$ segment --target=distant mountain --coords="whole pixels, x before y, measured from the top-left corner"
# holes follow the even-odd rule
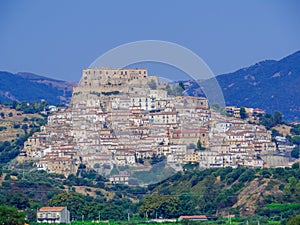
[[[35,101],[39,101],[44,99],[51,104],[64,104],[69,102],[72,95],[72,88],[77,84],[74,82],[70,82],[58,80],[30,73],[21,72],[16,74],[10,73],[11,72],[0,71],[0,101],[5,102],[10,102],[14,100],[20,101],[28,101],[30,102]]]
[[[278,61],[272,60],[263,61],[249,67],[238,70],[232,73],[224,74],[217,76],[218,83],[222,89],[226,104],[226,105],[243,106],[263,109],[268,113],[272,113],[277,110],[284,114],[284,119],[288,121],[299,120],[300,118],[300,50]],[[203,94],[195,82],[188,87],[189,94],[201,96]]]

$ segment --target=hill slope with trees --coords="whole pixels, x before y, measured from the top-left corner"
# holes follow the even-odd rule
[[[126,219],[129,213],[130,217],[141,218],[177,218],[182,215],[197,215],[202,214],[212,217],[225,217],[229,214],[245,217],[256,217],[268,219],[276,218],[283,221],[300,213],[300,175],[299,162],[291,168],[264,169],[260,170],[241,167],[235,169],[231,168],[205,169],[206,170],[193,169],[178,173],[166,180],[148,187],[135,187],[118,184],[114,185],[109,184],[106,179],[91,170],[82,170],[76,175],[70,175],[67,179],[61,175],[51,174],[41,171],[32,170],[30,165],[13,166],[13,170],[2,169],[0,173],[2,177],[0,188],[0,205],[12,206],[25,211],[29,220],[34,221],[36,208],[49,205],[54,206],[67,205],[74,219],[80,220],[83,214],[85,219],[93,220],[98,219],[99,211],[103,220],[110,219],[115,220]],[[76,192],[80,186],[86,191],[80,193]]]

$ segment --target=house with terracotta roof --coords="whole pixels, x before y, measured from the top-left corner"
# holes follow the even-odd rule
[[[63,206],[61,207],[43,207],[38,210],[37,215],[37,222],[40,223],[70,223],[70,213],[67,209],[67,207],[63,207]]]

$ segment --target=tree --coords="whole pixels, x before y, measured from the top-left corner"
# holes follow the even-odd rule
[[[283,192],[286,197],[288,197],[288,200],[291,201],[296,201],[300,199],[300,182],[297,177],[292,176],[288,178],[288,183],[289,184],[285,185],[284,190]]]
[[[169,84],[167,84],[166,89],[168,95],[173,95],[173,90]]]
[[[15,109],[17,108],[18,104],[18,102],[14,100],[12,104],[12,108]]]
[[[300,223],[300,215],[293,217],[290,218],[286,224],[289,225],[299,225]]]
[[[27,124],[23,124],[21,128],[23,130],[24,130],[25,135],[27,133],[28,125]]]
[[[262,117],[260,117],[260,123],[265,126],[266,126],[267,129],[269,129],[275,126],[283,123],[282,116],[282,115],[279,111],[275,111],[273,117],[271,114],[267,114]]]
[[[291,153],[291,157],[298,159],[300,154],[299,147],[300,146],[298,146],[294,148]]]
[[[265,126],[266,126],[267,129],[269,129],[274,126],[274,122],[273,118],[271,114],[265,114],[264,116],[260,118],[260,123]]]
[[[184,88],[183,90],[182,86],[178,85],[174,88],[174,86],[170,86],[169,83],[166,87],[167,94],[170,95],[180,96],[184,95]],[[182,85],[184,86],[183,83]]]
[[[8,129],[4,126],[0,126],[0,131],[1,131]]]
[[[82,214],[86,216],[85,212],[84,214],[84,209],[86,205],[87,202],[85,202],[84,196],[80,194],[72,192],[68,192],[70,193],[62,193],[54,196],[49,200],[49,204],[52,206],[67,206],[70,211],[71,214],[77,216],[77,219],[81,219],[80,218]]]
[[[240,110],[240,116],[242,120],[243,118],[243,120],[247,118],[248,117],[248,113],[247,115],[245,107],[241,107]]]
[[[185,89],[185,87],[182,81],[179,82],[179,87],[181,87],[184,91]]]
[[[274,120],[275,126],[281,124],[282,124],[283,120],[282,122],[282,115],[279,111],[275,111],[274,114],[273,119],[274,117]]]
[[[294,138],[293,136],[291,140],[292,142],[293,143],[299,146],[300,144],[300,136],[294,136]]]
[[[140,209],[139,213],[144,217],[146,213],[148,217],[152,218],[156,218],[157,216],[165,218],[172,218],[178,216],[179,197],[175,196],[169,196],[163,195],[165,196],[161,196],[155,195],[157,196],[146,196],[143,200]]]
[[[22,225],[26,223],[25,216],[26,215],[22,212],[17,212],[19,211],[15,208],[14,207],[0,206],[0,224],[7,225]]]
[[[11,193],[7,194],[7,204],[15,207],[19,209],[25,209],[29,207],[30,206],[29,204],[29,200],[25,195],[18,193]]]
[[[174,90],[175,97],[176,96],[180,96],[185,95],[183,93],[184,89],[183,89],[179,86],[177,86]]]
[[[205,150],[204,146],[203,148],[202,145],[200,139],[198,139],[197,144],[197,150]]]
[[[272,131],[272,136],[271,134],[272,138],[272,141],[275,141],[275,137],[278,136],[282,136],[282,135],[278,130],[274,129],[270,130]]]
[[[154,80],[150,80],[152,81],[148,82],[148,87],[149,85],[150,89],[155,90],[157,89],[157,85],[155,81]]]
[[[300,124],[293,126],[290,131],[292,134],[296,135],[300,135]]]
[[[10,111],[8,114],[9,117],[12,117],[13,115],[12,111],[11,113]]]

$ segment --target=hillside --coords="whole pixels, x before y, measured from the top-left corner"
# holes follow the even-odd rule
[[[26,131],[30,128],[37,128],[39,122],[43,121],[43,117],[37,113],[33,114],[25,114],[21,111],[17,111],[17,110],[6,107],[0,104],[0,144],[5,141],[11,141],[23,135],[25,135],[25,131]]]
[[[252,216],[256,215],[271,216],[279,212],[281,210],[271,208],[270,204],[279,204],[288,205],[285,209],[286,217],[292,213],[300,213],[300,183],[299,178],[300,178],[299,164],[294,164],[293,168],[282,168],[257,170],[240,167],[234,169],[229,167],[216,169],[194,170],[186,171],[183,173],[179,173],[160,183],[149,187],[151,191],[151,196],[177,196],[179,203],[179,207],[184,207],[181,209],[189,214],[203,214],[210,215],[225,216],[229,213],[242,216]],[[289,204],[296,204],[296,209],[289,208]]]
[[[300,120],[300,50],[278,61],[272,60],[263,61],[249,67],[240,69],[234,72],[216,76],[224,95],[226,105],[231,106],[243,106],[263,109],[268,113],[272,114],[276,109],[284,114],[284,120],[291,121]],[[194,95],[203,95],[197,84],[194,82],[188,86],[188,93]]]
[[[8,72],[0,71],[0,101],[5,102],[10,102],[15,100],[20,102],[24,101],[28,101],[30,102],[35,101],[39,101],[44,99],[51,104],[64,104],[69,102],[72,94],[72,88],[77,84],[74,82],[69,82],[58,80],[53,79],[41,76],[30,73],[19,73],[15,74]]]
[[[82,215],[87,219],[93,220],[98,219],[99,211],[103,220],[110,219],[114,220],[127,219],[128,212],[137,219],[145,218],[145,214],[149,218],[177,218],[181,215],[196,215],[202,214],[213,217],[225,217],[229,214],[244,217],[245,223],[249,217],[258,218],[280,219],[280,214],[284,220],[300,213],[300,177],[299,164],[294,164],[292,168],[281,168],[256,170],[243,167],[233,168],[225,168],[198,170],[187,170],[157,184],[151,185],[147,188],[122,185],[110,185],[105,178],[92,171],[83,170],[77,175],[70,175],[67,179],[63,175],[49,174],[43,171],[32,170],[30,164],[18,165],[12,163],[10,169],[0,170],[0,205],[14,206],[20,209],[25,209],[29,220],[35,221],[34,209],[47,205],[57,206],[66,205],[75,219],[80,220]],[[260,224],[269,224],[265,222]]]
[[[227,105],[232,105],[254,107],[262,108],[268,112],[273,112],[277,109],[284,114],[286,120],[299,120],[300,116],[300,51],[297,52],[278,61],[270,60],[261,62],[247,68],[241,69],[233,73],[218,76],[218,80],[223,90]]]

